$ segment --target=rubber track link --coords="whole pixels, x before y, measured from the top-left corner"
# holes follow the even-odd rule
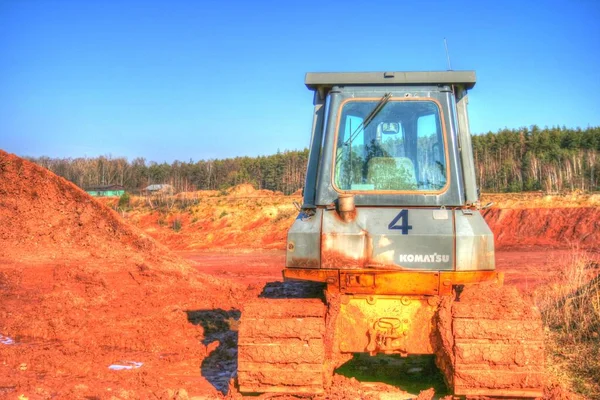
[[[319,299],[260,299],[244,305],[240,321],[238,343],[238,381],[240,392],[251,393],[320,394],[324,392],[324,383],[323,368],[325,356],[324,342],[326,306]]]
[[[505,287],[500,289],[470,288],[465,290],[459,301],[445,299],[442,303],[439,315],[438,328],[444,344],[437,354],[437,364],[444,374],[448,385],[456,396],[476,396],[522,398],[535,398],[543,396],[544,362],[544,350],[542,320],[536,308],[524,302],[515,288]],[[477,295],[477,290],[483,290],[486,296]],[[444,309],[451,311],[444,313]]]

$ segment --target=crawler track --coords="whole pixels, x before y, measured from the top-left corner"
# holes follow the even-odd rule
[[[534,398],[543,396],[544,352],[542,322],[538,311],[523,301],[515,288],[504,287],[499,289],[473,288],[465,289],[458,302],[447,298],[442,303],[439,314],[438,329],[442,342],[442,347],[437,353],[437,364],[444,373],[448,385],[456,395],[475,396],[498,396],[516,398]]]
[[[260,299],[244,305],[240,321],[238,349],[238,380],[240,391],[246,393],[261,392],[298,394],[307,393],[323,393],[324,379],[323,373],[325,354],[324,343],[326,306],[319,299]]]

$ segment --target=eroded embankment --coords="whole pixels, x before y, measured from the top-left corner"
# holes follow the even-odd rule
[[[137,198],[132,209],[125,213],[125,219],[173,249],[199,250],[221,248],[243,248],[284,249],[287,231],[298,214],[293,202],[301,202],[300,196],[285,196],[266,191],[254,191],[244,184],[226,194],[210,191],[195,192],[187,204],[173,202],[172,208],[150,206],[151,199]],[[574,247],[597,248],[600,241],[600,195],[578,195],[546,196],[536,193],[504,195],[483,195],[482,204],[493,201],[495,205],[482,211],[487,222],[494,233],[497,248],[512,247],[537,247],[569,248]],[[110,206],[116,206],[116,199],[104,200]]]
[[[600,208],[585,207],[583,208],[548,208],[526,209],[512,209],[492,208],[484,211],[484,217],[495,235],[496,247],[507,247],[538,246],[560,248],[568,247],[597,248],[600,244]]]
[[[299,212],[293,202],[302,202],[299,195],[285,196],[278,192],[253,189],[251,185],[245,184],[232,188],[226,192],[202,191],[183,193],[170,197],[159,196],[141,197],[134,197],[123,215],[127,222],[138,227],[146,233],[172,249],[183,250],[205,250],[218,248],[229,249],[245,248],[250,249],[284,249],[287,231]],[[107,206],[116,208],[118,199],[101,199]]]
[[[569,194],[565,195],[544,195],[540,193],[524,193],[520,194],[494,195],[490,194],[484,195],[482,203],[490,201],[495,202],[492,207],[483,211],[483,215],[495,235],[496,246],[500,248],[505,247],[527,247],[532,246],[562,248],[569,248],[576,247],[590,249],[597,249],[600,245],[600,195]]]

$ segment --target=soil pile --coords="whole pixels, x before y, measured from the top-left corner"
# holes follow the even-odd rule
[[[495,203],[493,207],[482,211],[485,218],[495,235],[495,242],[497,247],[521,247],[538,246],[558,248],[580,247],[591,249],[598,248],[600,241],[600,195],[585,195],[576,193],[568,195],[544,195],[540,193],[526,193],[515,195],[483,195],[483,203],[490,201]]]
[[[182,250],[196,250],[222,248],[284,249],[287,231],[299,213],[293,202],[300,199],[296,197],[272,195],[267,196],[241,197],[233,195],[210,197],[199,197],[193,202],[175,204],[170,210],[154,208],[140,198],[133,198],[133,209],[126,213],[125,219],[171,249]],[[110,207],[115,207],[117,199],[101,200]]]
[[[495,235],[495,242],[498,247],[511,247],[538,246],[558,248],[575,247],[594,249],[600,247],[600,208],[556,208],[534,209],[504,209],[492,208],[484,212],[484,217]]]
[[[282,192],[263,189],[258,190],[254,188],[251,184],[241,184],[233,187],[227,190],[228,196],[235,197],[249,197],[282,196],[283,194]]]
[[[216,194],[211,191],[190,192],[194,195],[172,204],[170,208],[151,207],[146,199],[136,198],[132,201],[133,209],[126,213],[125,219],[171,249],[182,250],[197,250],[221,248],[272,249],[284,249],[287,232],[299,213],[293,203],[302,201],[298,195],[284,196],[273,194],[258,195],[261,191],[253,189],[251,185],[239,185],[229,190],[228,194]],[[598,248],[600,241],[600,195],[544,196],[540,194],[525,193],[517,195],[483,195],[482,204],[493,201],[495,205],[481,212],[495,235],[496,248],[520,248],[539,247],[566,248],[579,247],[592,250]],[[110,207],[116,207],[117,199],[101,199]]]
[[[127,397],[130,390],[138,398],[161,396],[164,389],[181,387],[191,375],[198,381],[200,363],[207,354],[207,347],[202,344],[203,328],[188,322],[188,311],[194,310],[230,309],[236,302],[231,292],[244,293],[244,289],[223,280],[196,272],[189,264],[134,228],[120,221],[119,216],[67,181],[30,162],[0,151],[0,305],[0,394],[50,397],[58,394],[63,397]],[[216,393],[215,389],[204,380],[196,382],[202,393]],[[123,393],[110,392],[117,389]]]
[[[5,259],[24,261],[44,262],[58,259],[62,261],[83,258],[90,256],[107,259],[124,258],[138,261],[175,261],[165,248],[138,230],[122,222],[117,214],[101,204],[73,184],[41,167],[0,150],[0,260]]]

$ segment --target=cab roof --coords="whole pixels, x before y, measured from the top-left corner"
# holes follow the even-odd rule
[[[329,89],[335,86],[360,85],[366,86],[387,85],[385,86],[402,85],[421,85],[436,84],[459,85],[467,89],[473,88],[476,82],[476,78],[475,71],[433,71],[403,72],[360,72],[356,73],[352,72],[311,72],[306,74],[305,83],[310,90]]]

